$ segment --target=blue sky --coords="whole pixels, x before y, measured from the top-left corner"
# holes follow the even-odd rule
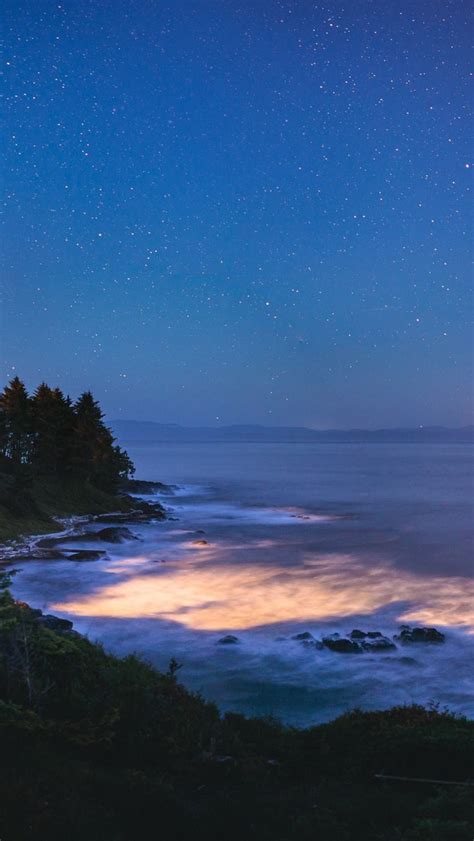
[[[472,421],[471,171],[468,52],[471,22],[466,2],[339,3],[281,2],[147,2],[135,0],[54,2],[6,0],[4,16],[5,123],[1,162],[4,176],[2,346],[4,380],[17,372],[32,389],[43,378],[73,395],[91,386],[110,416],[185,423],[253,423],[372,427],[440,423],[456,425]]]

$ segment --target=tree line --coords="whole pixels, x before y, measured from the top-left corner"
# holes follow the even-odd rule
[[[0,458],[6,468],[14,472],[28,471],[33,475],[54,477],[62,479],[77,479],[108,491],[114,491],[121,480],[133,474],[134,466],[127,453],[117,445],[111,431],[104,423],[102,410],[90,391],[83,392],[75,403],[58,388],[52,388],[43,381],[31,396],[20,378],[15,376],[0,395]]]

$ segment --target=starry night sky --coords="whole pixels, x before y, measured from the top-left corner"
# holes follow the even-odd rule
[[[2,164],[4,185],[2,343],[4,381],[17,372],[32,389],[42,378],[75,396],[90,386],[111,418],[121,417],[193,424],[245,423],[300,424],[316,427],[384,426],[471,423],[472,323],[469,186],[471,175],[468,51],[471,30],[469,3],[462,0],[350,0],[320,3],[303,0],[62,0],[3,0],[4,70],[6,101]]]

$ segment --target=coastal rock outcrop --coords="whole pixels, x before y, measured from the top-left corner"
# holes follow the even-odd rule
[[[87,562],[99,560],[105,556],[106,552],[103,550],[69,550],[69,553],[65,556],[68,560],[82,562]]]
[[[315,639],[313,635],[309,632],[302,632],[293,636],[292,639],[300,642],[302,646],[309,648],[315,648],[322,649],[324,644],[320,641]]]
[[[321,649],[326,648],[333,652],[350,654],[359,653],[366,653],[383,654],[397,649],[397,643],[405,644],[424,643],[439,644],[445,642],[445,636],[435,628],[419,627],[413,628],[404,624],[400,630],[400,634],[394,635],[392,639],[379,631],[365,631],[358,629],[354,629],[346,636],[341,636],[338,632],[323,637],[321,641],[317,639],[308,631],[300,632],[292,636],[291,639],[297,641],[304,647]],[[401,658],[412,665],[412,658]]]
[[[122,480],[121,489],[128,494],[149,495],[156,493],[168,493],[172,494],[177,488],[177,485],[169,485],[159,482],[133,479]]]
[[[73,629],[73,621],[49,614],[43,614],[42,610],[38,608],[33,608],[28,604],[20,600],[15,600],[15,605],[27,613],[30,618],[34,620],[40,625],[48,629],[57,633],[66,633],[70,635],[83,636]]]
[[[388,638],[381,635],[381,636],[374,639],[366,639],[361,642],[362,647],[365,651],[377,653],[380,652],[384,652],[392,649],[396,649],[396,645]]]
[[[328,637],[323,637],[322,642],[325,647],[332,651],[340,653],[349,653],[353,654],[358,653],[362,653],[363,649],[359,643],[350,639],[341,637],[337,634],[334,634]]]
[[[136,540],[140,539],[126,527],[122,526],[111,526],[97,531],[87,531],[75,534],[73,533],[56,537],[52,537],[44,538],[37,542],[35,549],[56,549],[60,552],[71,552],[80,550],[69,549],[62,545],[71,541],[84,543],[85,542],[95,542],[100,541],[112,543],[121,543],[127,540]]]
[[[349,636],[351,639],[355,639],[359,640],[368,638],[372,639],[379,638],[383,637],[383,634],[379,631],[371,631],[367,632],[356,629],[354,629]]]
[[[407,625],[401,626],[400,634],[394,636],[394,639],[403,644],[425,643],[434,644],[442,644],[445,640],[445,635],[433,627],[415,627],[413,628]]]
[[[355,628],[350,634],[349,637],[352,641],[356,641],[360,645],[364,651],[373,652],[382,652],[396,648],[395,643],[379,631],[373,631],[365,632]]]
[[[137,536],[131,532],[128,528],[124,527],[113,526],[101,530],[97,532],[91,532],[90,535],[92,540],[97,539],[101,541],[113,543],[121,543],[130,540],[138,540]]]
[[[235,635],[229,634],[221,638],[217,641],[217,644],[222,645],[234,645],[239,643],[239,639]]]

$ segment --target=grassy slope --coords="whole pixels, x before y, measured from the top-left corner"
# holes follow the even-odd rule
[[[220,841],[358,841],[472,841],[472,788],[464,787],[380,782],[374,775],[380,773],[463,781],[474,777],[474,722],[417,707],[396,708],[386,712],[352,712],[328,724],[303,731],[285,728],[276,723],[229,714],[222,718],[214,706],[183,689],[172,675],[163,675],[135,658],[115,659],[85,638],[42,628],[27,607],[16,605],[3,596],[0,606],[0,834],[3,841],[84,841],[130,841],[145,838]]]
[[[6,473],[0,473],[0,543],[12,539],[16,539],[25,534],[46,533],[62,528],[54,518],[85,514],[96,514],[129,509],[131,504],[126,497],[105,493],[86,483],[61,481],[51,478],[34,479],[23,486],[16,484],[11,476]]]

